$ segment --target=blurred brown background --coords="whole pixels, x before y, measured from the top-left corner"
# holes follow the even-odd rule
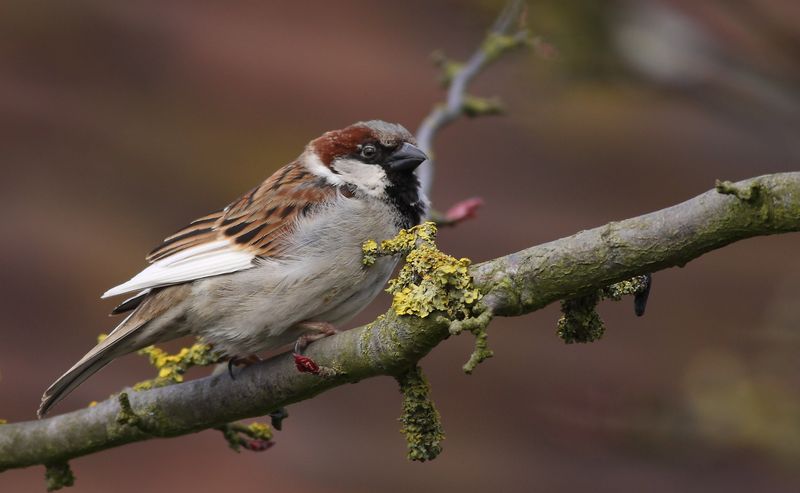
[[[0,1],[0,201],[5,226],[0,249],[0,417],[13,421],[32,419],[42,391],[114,324],[106,315],[115,302],[97,300],[105,289],[129,278],[144,266],[143,254],[189,220],[221,206],[296,156],[310,138],[361,119],[382,118],[414,128],[441,94],[429,55],[436,48],[456,57],[467,57],[491,22],[501,2],[440,0],[319,2],[33,1]],[[386,377],[344,387],[292,407],[274,448],[262,454],[232,454],[218,432],[135,444],[73,461],[78,491],[394,492],[417,491],[649,491],[797,492],[800,488],[800,236],[788,235],[741,242],[679,268],[657,273],[647,316],[636,320],[630,301],[601,306],[609,331],[596,344],[566,346],[555,336],[556,306],[521,318],[496,320],[489,333],[496,355],[468,378],[459,370],[472,345],[467,335],[445,342],[424,361],[448,436],[442,457],[425,464],[407,462],[397,420],[400,405],[395,383]],[[482,195],[487,203],[479,218],[440,235],[443,250],[478,261],[679,202],[712,187],[715,178],[736,179],[798,168],[800,4],[793,0],[691,1],[586,1],[530,0],[529,26],[557,48],[560,57],[546,62],[532,53],[510,56],[479,79],[475,93],[504,96],[509,116],[458,122],[437,140],[439,168],[433,200],[441,208],[467,196]],[[89,380],[55,411],[73,410],[152,374],[142,357],[128,356]],[[42,467],[0,473],[1,492],[44,491]],[[357,320],[366,322],[389,306],[383,297]]]

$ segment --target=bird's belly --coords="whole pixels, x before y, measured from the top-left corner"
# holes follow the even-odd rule
[[[315,320],[328,322],[338,327],[350,320],[371,302],[383,289],[396,264],[395,259],[382,259],[368,269],[363,276],[363,280],[348,290],[344,290],[328,303],[327,309],[316,316]]]
[[[300,277],[289,274],[280,282],[275,283],[276,272],[269,268],[257,267],[247,272],[247,276],[242,272],[226,276],[232,278],[227,282],[221,277],[210,279],[204,290],[211,294],[193,310],[201,315],[206,322],[191,325],[203,328],[199,336],[227,354],[245,354],[281,346],[292,342],[303,333],[292,326],[304,321],[320,321],[329,322],[338,328],[362,310],[382,289],[393,269],[395,260],[382,258],[371,267],[339,265],[315,272],[307,271]]]
[[[198,335],[221,351],[231,354],[252,353],[290,343],[302,334],[294,325],[304,321],[323,321],[332,323],[339,328],[365,307],[382,289],[397,262],[396,258],[381,258],[370,267],[363,266],[361,246],[368,239],[380,240],[392,237],[397,232],[397,227],[384,221],[379,223],[373,210],[372,214],[340,214],[333,225],[323,223],[309,224],[296,235],[298,246],[294,248],[298,255],[292,259],[266,260],[247,270],[206,279],[195,283],[196,303],[192,310],[194,322],[189,326],[202,328]]]

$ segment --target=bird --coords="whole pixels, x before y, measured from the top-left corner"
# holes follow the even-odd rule
[[[393,238],[400,230],[418,225],[427,213],[428,203],[414,170],[428,159],[404,126],[373,119],[328,132],[309,142],[298,158],[279,169],[266,180],[219,211],[200,217],[162,242],[146,258],[150,265],[128,281],[105,292],[103,298],[135,292],[113,310],[112,314],[128,314],[114,330],[45,390],[37,414],[41,419],[49,409],[96,372],[115,359],[148,346],[192,334],[229,358],[239,358],[295,343],[300,346],[331,334],[362,310],[383,289],[399,258],[385,256],[369,267],[362,262],[364,241]]]

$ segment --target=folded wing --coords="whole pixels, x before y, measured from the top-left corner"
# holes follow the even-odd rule
[[[289,235],[298,219],[310,214],[342,192],[335,186],[329,185],[297,163],[292,163],[279,170],[263,183],[232,203],[224,209],[193,221],[188,226],[169,237],[146,258],[152,264],[128,281],[107,291],[103,298],[136,291],[146,290],[239,271],[253,267],[257,258],[279,258],[286,253]]]

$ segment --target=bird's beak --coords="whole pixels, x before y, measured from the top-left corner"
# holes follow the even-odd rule
[[[386,166],[393,171],[412,171],[428,159],[427,155],[414,145],[407,143],[403,143],[397,150],[390,155],[386,161]]]

